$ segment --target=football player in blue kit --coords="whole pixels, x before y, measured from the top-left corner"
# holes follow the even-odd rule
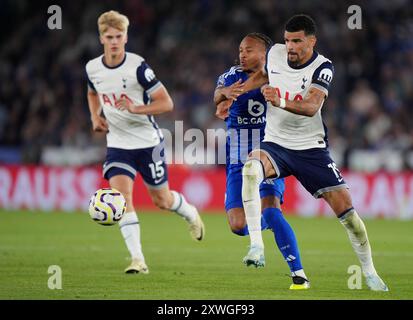
[[[259,89],[242,94],[243,83],[251,75],[264,67],[266,56],[266,52],[273,44],[267,36],[259,33],[249,33],[241,42],[239,48],[239,65],[233,66],[219,77],[214,95],[214,101],[217,106],[217,116],[225,121],[227,126],[226,161],[226,184],[225,207],[230,227],[233,233],[242,236],[249,235],[242,199],[242,168],[248,155],[260,142],[264,137],[264,130],[266,123],[266,116],[267,104]],[[290,269],[293,282],[289,289],[309,289],[309,282],[302,267],[296,238],[292,228],[282,214],[281,207],[285,187],[283,179],[267,179],[261,183],[259,188],[262,206],[262,216],[260,216],[262,229],[271,229],[274,234],[276,243]],[[264,259],[257,261],[244,260],[244,264],[262,268],[265,264]]]

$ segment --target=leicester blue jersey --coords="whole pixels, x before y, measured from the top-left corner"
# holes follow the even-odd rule
[[[238,129],[243,128],[264,128],[265,126],[267,104],[259,89],[255,89],[244,94],[238,97],[237,101],[234,101],[229,110],[229,115],[226,120],[225,120],[228,128],[234,128]],[[241,79],[244,83],[248,78],[248,74],[242,70],[241,66],[233,66],[219,77],[217,83],[217,87],[226,87],[231,85]]]
[[[227,165],[243,164],[248,156],[249,152],[263,140],[266,121],[267,104],[259,89],[255,89],[240,96],[232,104],[229,110],[229,115],[225,120],[228,129],[227,134]],[[231,85],[241,79],[244,83],[248,78],[248,74],[242,70],[241,66],[233,66],[219,77],[217,83],[217,87],[226,87]]]

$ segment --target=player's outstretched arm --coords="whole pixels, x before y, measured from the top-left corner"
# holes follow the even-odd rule
[[[125,110],[129,111],[131,113],[137,114],[154,115],[161,114],[167,112],[172,111],[174,106],[172,99],[169,94],[167,90],[164,86],[160,86],[158,89],[150,94],[151,102],[145,105],[136,105],[131,101],[129,99],[123,98],[116,101],[115,106],[117,109],[122,111]]]
[[[255,89],[259,88],[268,83],[268,76],[265,70],[260,70],[256,72],[244,82],[244,93]]]
[[[266,101],[270,102],[274,107],[278,107],[295,114],[302,115],[310,117],[314,116],[320,108],[326,96],[326,94],[320,90],[313,87],[310,88],[309,91],[302,101],[292,101],[283,99],[279,97],[276,90],[272,86],[267,85],[262,88],[262,92]]]
[[[101,113],[101,109],[99,100],[97,92],[89,88],[88,91],[87,96],[89,109],[91,114],[91,118],[93,129],[94,131],[103,132],[107,132],[108,130],[108,125],[105,119],[100,115]]]

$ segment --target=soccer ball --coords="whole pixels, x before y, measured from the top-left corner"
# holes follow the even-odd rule
[[[116,224],[122,217],[126,209],[126,201],[123,195],[117,190],[113,188],[104,188],[96,191],[90,200],[88,209],[90,217],[99,224],[108,226]]]

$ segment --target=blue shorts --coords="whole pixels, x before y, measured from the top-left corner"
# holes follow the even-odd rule
[[[225,202],[225,209],[228,213],[228,211],[233,208],[243,208],[242,195],[242,171],[243,165],[227,165],[226,187]],[[261,198],[268,196],[275,196],[279,198],[281,203],[283,203],[283,196],[285,189],[284,179],[267,179],[260,184],[260,194]]]
[[[304,150],[293,150],[285,148],[277,144],[270,142],[261,142],[259,150],[264,152],[267,156],[275,169],[278,178],[283,178],[292,175],[296,177],[308,192],[312,194],[315,198],[319,198],[325,192],[348,187],[335,163],[331,158],[327,148],[315,148]]]
[[[154,147],[139,149],[133,149],[131,150],[107,147],[107,151],[106,160],[103,166],[103,177],[108,180],[112,177],[118,175],[126,175],[130,177],[134,180],[137,172],[139,172],[147,186],[153,188],[159,188],[164,186],[168,182],[167,167],[165,160],[165,152],[163,143],[160,144]]]

